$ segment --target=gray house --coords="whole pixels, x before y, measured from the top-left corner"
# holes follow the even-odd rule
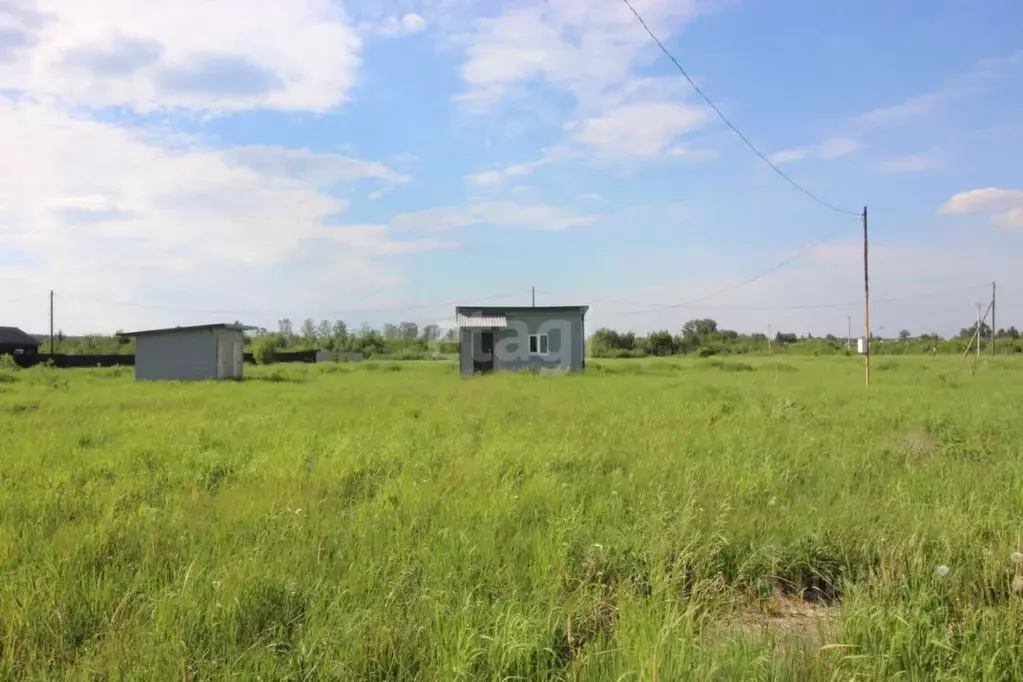
[[[456,324],[460,332],[460,374],[465,375],[498,371],[543,369],[573,371],[582,371],[585,365],[585,340],[584,319],[589,306],[529,307],[457,306],[456,311]]]
[[[136,337],[135,360],[135,380],[179,380],[242,379],[244,331],[253,328],[237,324],[209,324],[205,325],[139,331],[120,333],[121,336]]]

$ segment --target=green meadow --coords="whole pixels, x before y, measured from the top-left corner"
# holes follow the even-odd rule
[[[589,361],[585,376],[497,375],[463,380],[448,362],[249,367],[243,382],[135,384],[131,370],[0,370],[0,680],[874,680],[1019,680],[1023,672],[1023,358],[875,357],[872,387],[864,388],[861,358],[779,358]]]

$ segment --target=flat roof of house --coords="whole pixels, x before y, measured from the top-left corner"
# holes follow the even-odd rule
[[[255,329],[257,327],[233,323],[215,323],[213,324],[197,325],[135,331],[129,332],[121,332],[116,335],[121,336],[129,336],[134,337],[164,334],[187,331],[225,329],[239,331],[245,331]]]
[[[25,346],[37,347],[41,345],[40,341],[16,327],[0,326],[0,344],[6,345]]]
[[[582,305],[566,306],[478,306],[462,305],[456,307],[456,314],[478,313],[483,316],[501,316],[509,313],[526,312],[580,312],[584,315],[589,310],[589,306]]]

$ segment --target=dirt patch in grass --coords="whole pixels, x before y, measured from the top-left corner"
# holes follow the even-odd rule
[[[728,633],[751,637],[773,636],[777,639],[797,645],[818,647],[828,643],[838,631],[840,608],[837,603],[829,603],[777,592],[768,599],[741,609],[726,620],[724,630]]]

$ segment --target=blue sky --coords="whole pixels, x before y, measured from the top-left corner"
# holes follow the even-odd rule
[[[456,303],[526,304],[535,285],[538,304],[589,304],[589,329],[678,330],[687,318],[710,316],[731,328],[841,334],[862,329],[862,252],[858,219],[832,212],[791,188],[727,129],[657,49],[621,0],[414,0],[267,2],[182,0],[168,8],[131,0],[9,0],[0,3],[0,183],[0,323],[46,330],[48,290],[56,290],[57,326],[72,334],[235,319],[272,328],[280,318],[344,319],[350,324],[395,322],[446,323]],[[722,111],[784,172],[826,201],[854,212],[870,206],[873,330],[950,333],[968,324],[993,279],[999,282],[999,326],[1023,325],[1023,281],[1017,264],[1023,243],[1023,6],[1011,0],[829,3],[789,0],[634,0],[634,6]]]

